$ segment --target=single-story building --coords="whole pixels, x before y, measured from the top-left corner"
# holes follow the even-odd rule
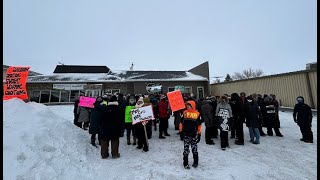
[[[53,104],[51,103],[68,103],[73,102],[79,95],[82,92],[91,97],[96,97],[108,93],[114,93],[119,92],[125,94],[148,94],[147,88],[150,84],[161,85],[163,94],[174,90],[175,86],[180,85],[185,87],[185,93],[189,93],[197,96],[198,97],[204,97],[209,94],[209,66],[208,62],[205,62],[187,71],[136,71],[132,70],[114,71],[110,70],[107,66],[90,66],[68,65],[57,65],[53,73],[49,75],[41,75],[29,76],[27,82],[27,90],[30,101]]]

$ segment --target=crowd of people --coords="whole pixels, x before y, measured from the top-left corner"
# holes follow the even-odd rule
[[[159,138],[164,139],[169,136],[168,129],[170,116],[174,116],[174,126],[180,136],[180,140],[184,142],[183,160],[183,164],[186,169],[190,168],[188,161],[189,149],[190,145],[193,156],[193,167],[197,167],[199,159],[196,145],[200,142],[202,127],[203,122],[205,126],[205,141],[207,145],[215,145],[214,141],[220,134],[220,145],[222,150],[226,150],[229,146],[229,130],[231,134],[230,139],[235,139],[235,145],[244,145],[244,131],[243,124],[247,125],[251,144],[260,144],[260,136],[271,136],[275,135],[279,137],[284,137],[280,131],[279,104],[274,94],[264,95],[254,93],[248,96],[242,91],[239,96],[239,93],[225,94],[222,96],[210,96],[198,99],[188,94],[183,94],[183,98],[185,103],[185,109],[172,112],[167,98],[165,94],[156,95],[152,94],[144,95],[124,95],[120,93],[115,95],[107,94],[97,97],[93,108],[78,106],[79,100],[76,100],[74,106],[74,124],[79,127],[85,130],[89,129],[89,134],[91,134],[91,144],[96,147],[96,137],[101,147],[101,157],[104,159],[109,157],[109,143],[111,143],[111,152],[112,158],[119,158],[119,138],[124,136],[126,130],[127,145],[137,145],[137,149],[141,149],[145,152],[149,151],[148,139],[152,139],[152,132],[159,130]],[[303,97],[299,96],[293,112],[293,119],[300,127],[302,135],[301,141],[308,143],[313,143],[313,135],[311,130],[312,118],[311,108],[305,103]],[[125,113],[127,105],[136,108],[152,105],[155,119],[135,124],[129,123],[125,121]],[[267,130],[266,134],[263,130],[264,126]]]

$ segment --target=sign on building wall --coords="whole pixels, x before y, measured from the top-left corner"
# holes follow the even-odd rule
[[[4,91],[3,100],[7,100],[13,98],[19,98],[23,100],[26,99],[28,99],[28,96],[26,88],[26,83],[30,67],[23,67],[15,66],[11,66],[7,69],[6,76],[6,81],[4,85]]]
[[[152,120],[155,119],[154,116],[153,112],[152,105],[148,105],[150,106],[139,107],[141,108],[133,109],[131,110],[132,122],[132,124],[140,123],[142,121]]]
[[[53,84],[53,89],[62,90],[82,90],[84,89],[84,85],[87,85],[85,84]]]
[[[177,110],[183,109],[185,108],[185,104],[180,90],[175,90],[177,91],[168,92],[167,95],[169,102],[172,112],[179,111]]]
[[[185,86],[180,85],[176,85],[175,88],[175,90],[179,90],[182,92],[180,93],[185,93]]]

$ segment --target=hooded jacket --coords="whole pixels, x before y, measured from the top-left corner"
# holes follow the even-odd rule
[[[219,128],[223,131],[229,131],[229,126],[230,122],[229,119],[233,117],[231,106],[228,103],[228,98],[225,97],[227,96],[223,96],[220,98],[220,102],[217,106],[216,110],[216,114],[215,114],[218,118],[219,119],[219,123],[220,127]],[[225,103],[224,101],[223,103],[222,99],[226,99]]]
[[[201,111],[202,117],[205,123],[206,128],[207,127],[211,127],[215,125],[214,122],[214,111],[212,105],[210,104],[210,100],[204,100],[201,107]]]
[[[119,138],[120,136],[121,129],[122,125],[122,123],[119,105],[117,101],[116,100],[114,101],[110,101],[108,104],[108,106],[103,105],[103,112],[102,116],[101,129],[100,133],[102,138],[113,139]]]
[[[312,119],[312,114],[311,107],[308,105],[304,103],[304,98],[301,96],[300,96],[296,99],[301,98],[302,100],[302,102],[299,102],[295,105],[293,115],[294,119],[296,119],[299,126],[306,126],[311,127]]]
[[[196,109],[196,103],[193,101],[187,101],[186,104],[189,104],[192,108],[193,109],[188,109],[183,112],[183,116],[181,122],[179,126],[179,131],[183,133],[186,136],[192,137],[196,137],[197,135],[201,135],[202,125],[201,127],[201,122],[199,118],[200,114]]]

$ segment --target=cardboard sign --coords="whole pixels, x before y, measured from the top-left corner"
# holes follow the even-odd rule
[[[11,66],[7,69],[6,76],[6,81],[4,85],[4,91],[3,100],[7,100],[13,98],[19,98],[23,100],[26,99],[28,99],[28,96],[26,88],[26,83],[30,67]]]
[[[126,106],[125,113],[125,123],[132,123],[132,121],[131,110],[135,108],[135,106]]]
[[[91,108],[94,108],[94,103],[96,100],[95,98],[80,96],[79,101],[79,106]]]
[[[180,90],[175,90],[177,91],[174,91],[167,93],[167,95],[169,102],[172,112],[179,111],[177,110],[183,109],[185,108],[185,104]]]
[[[142,121],[152,120],[155,119],[154,116],[153,112],[152,105],[148,105],[150,106],[146,106],[134,109],[131,110],[132,122],[132,124],[140,123]]]

